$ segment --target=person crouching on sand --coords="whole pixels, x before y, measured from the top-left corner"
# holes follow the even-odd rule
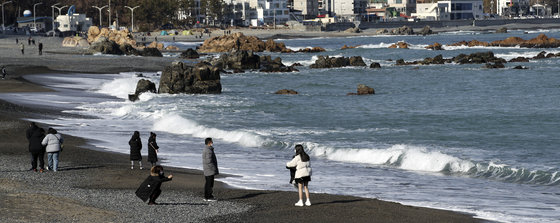
[[[155,201],[159,196],[162,192],[160,188],[162,183],[168,181],[172,180],[173,176],[171,175],[165,177],[164,174],[163,167],[158,165],[151,168],[150,175],[140,186],[136,191],[135,194],[145,202],[145,201],[149,199],[148,205],[158,205]]]
[[[305,193],[307,200],[305,203],[306,206],[311,206],[310,198],[309,193],[308,187],[308,183],[311,179],[312,171],[310,163],[310,159],[309,155],[305,153],[303,146],[299,144],[295,146],[296,156],[292,160],[285,165],[288,167],[296,167],[295,182],[298,184],[299,200],[294,206],[302,206],[305,204],[303,203],[302,186],[305,190]]]
[[[158,158],[157,154],[159,151],[159,146],[157,145],[156,138],[157,135],[155,133],[151,132],[150,131],[150,136],[148,142],[148,160],[152,165],[152,167],[157,165]]]
[[[142,148],[142,145],[140,137],[140,133],[136,130],[133,134],[133,135],[129,141],[130,149],[130,151],[131,169],[134,169],[134,161],[138,161],[139,167],[139,169],[143,169],[141,160],[142,160],[141,152],[140,152]]]

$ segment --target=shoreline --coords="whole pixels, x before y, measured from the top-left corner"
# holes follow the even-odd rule
[[[75,207],[69,206],[58,217],[46,212],[26,213],[16,212],[11,206],[1,207],[4,213],[15,213],[1,217],[2,221],[35,221],[47,218],[53,221],[88,221],[88,219],[104,219],[117,222],[130,221],[137,218],[141,221],[148,219],[145,214],[154,219],[167,219],[167,221],[254,222],[265,220],[273,222],[301,221],[302,216],[309,216],[313,221],[330,222],[338,222],[350,219],[355,222],[481,222],[470,215],[451,211],[403,205],[398,203],[358,197],[312,193],[313,206],[305,208],[294,207],[293,204],[297,198],[297,192],[258,190],[249,190],[232,188],[220,182],[216,182],[216,194],[221,201],[211,204],[202,202],[203,178],[198,170],[175,168],[166,168],[167,172],[175,175],[174,180],[162,186],[163,192],[158,202],[168,204],[153,208],[139,201],[133,194],[134,190],[148,174],[147,170],[130,170],[127,155],[92,149],[85,139],[64,135],[67,142],[65,151],[61,155],[61,171],[57,173],[46,173],[42,174],[26,171],[28,166],[26,146],[27,142],[23,136],[26,127],[24,119],[40,115],[57,115],[57,111],[51,111],[12,104],[0,99],[0,120],[3,132],[8,140],[0,142],[0,151],[5,164],[1,171],[8,173],[0,179],[0,196],[7,196],[12,204],[25,203],[23,199],[30,199],[31,205],[26,207],[14,205],[18,208],[31,208],[37,205],[44,206],[57,205],[61,200],[91,210],[84,214]],[[51,90],[23,79],[22,75],[77,72],[89,73],[94,66],[106,65],[95,73],[110,73],[133,70],[137,72],[159,70],[171,62],[154,58],[116,58],[106,59],[101,57],[85,56],[80,59],[70,58],[66,55],[50,54],[47,59],[35,55],[25,59],[18,55],[17,49],[9,53],[3,53],[0,57],[9,70],[8,79],[0,81],[0,93],[17,92],[42,92]],[[29,189],[38,184],[37,180],[53,180],[49,178],[59,179],[63,189],[55,188],[47,188],[54,191],[43,191],[31,194]],[[107,190],[118,199],[108,196],[101,196],[102,203],[91,202],[92,198],[87,196],[66,196],[65,192],[72,194],[86,193],[101,194]],[[132,205],[134,209],[131,214],[122,207],[123,201],[132,202],[125,205]],[[190,217],[182,215],[174,211],[191,213]],[[13,194],[25,194],[30,197],[14,197]],[[64,62],[64,67],[55,64]],[[157,64],[154,68],[149,64]]]

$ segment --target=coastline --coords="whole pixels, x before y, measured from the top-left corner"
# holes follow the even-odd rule
[[[2,207],[3,213],[11,213],[2,217],[2,221],[43,221],[47,219],[54,221],[89,221],[101,219],[118,222],[152,219],[164,219],[168,221],[255,222],[260,221],[283,222],[300,220],[304,217],[323,222],[338,222],[350,219],[354,222],[479,222],[470,215],[443,210],[415,207],[372,199],[326,194],[312,194],[313,206],[306,208],[293,207],[293,203],[297,197],[296,192],[247,190],[231,188],[226,185],[217,182],[216,193],[221,201],[210,204],[203,202],[201,197],[203,181],[201,171],[175,168],[166,168],[167,173],[171,173],[175,176],[173,181],[163,185],[163,192],[158,202],[166,204],[155,208],[142,203],[132,194],[136,188],[147,175],[148,171],[132,170],[128,169],[128,155],[98,151],[89,147],[87,140],[65,135],[67,148],[61,156],[61,171],[57,174],[48,172],[43,174],[25,171],[29,165],[26,148],[27,141],[23,136],[26,126],[24,119],[48,112],[38,108],[31,108],[0,101],[0,112],[1,130],[6,137],[0,144],[3,162],[2,171],[7,174],[0,179],[0,196],[8,198],[8,204]],[[46,54],[48,58],[36,56],[21,56],[16,48],[0,46],[3,52],[1,57],[3,65],[8,65],[9,73],[8,79],[0,82],[1,92],[38,92],[51,90],[25,80],[20,76],[28,74],[44,74],[61,72],[114,73],[122,71],[153,71],[160,70],[176,58],[101,57],[83,56],[77,58],[60,54]],[[25,210],[37,206],[54,206],[60,203],[73,204],[65,206],[63,213],[56,215],[48,211],[33,212]],[[43,180],[64,185],[59,187],[46,186],[44,190],[29,189],[42,185]],[[101,204],[96,201],[97,197],[93,198],[86,194],[93,194],[101,196]],[[58,111],[47,111],[55,116]],[[132,210],[125,209],[129,205],[133,206]],[[6,48],[13,50],[4,54]],[[64,194],[78,194],[70,196]],[[16,204],[30,204],[25,206]]]

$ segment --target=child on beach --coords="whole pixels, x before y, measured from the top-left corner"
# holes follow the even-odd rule
[[[142,145],[140,137],[140,133],[136,130],[133,134],[133,135],[129,141],[130,149],[130,151],[131,169],[134,169],[134,161],[138,161],[139,167],[139,169],[143,169],[141,161],[142,159],[141,153]]]
[[[294,206],[304,206],[302,192],[302,186],[304,190],[305,188],[305,193],[307,200],[305,203],[306,206],[311,206],[308,187],[308,183],[311,179],[312,171],[310,163],[310,159],[309,155],[305,153],[303,146],[299,144],[295,146],[296,156],[292,160],[285,165],[288,167],[296,167],[295,182],[298,184],[299,200]]]
[[[157,155],[159,147],[157,144],[156,139],[156,134],[152,132],[150,132],[150,136],[148,142],[148,160],[152,165],[152,167],[157,165],[158,158]]]
[[[48,133],[42,141],[42,146],[46,146],[46,150],[48,159],[48,164],[47,169],[56,172],[58,171],[58,161],[59,153],[61,150],[61,146],[63,142],[63,139],[61,135],[57,133],[56,129],[50,128],[49,128],[47,132]]]
[[[157,165],[151,168],[150,175],[140,186],[135,193],[138,197],[144,201],[144,202],[149,199],[148,205],[158,205],[155,201],[159,196],[162,192],[160,188],[162,183],[168,181],[172,180],[173,176],[171,175],[165,177],[162,166]]]

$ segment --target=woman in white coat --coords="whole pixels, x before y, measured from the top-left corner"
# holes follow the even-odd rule
[[[309,155],[305,153],[303,146],[299,144],[295,146],[296,154],[292,160],[285,165],[288,167],[296,167],[295,182],[298,184],[299,200],[294,206],[304,206],[303,199],[302,186],[305,191],[307,201],[305,203],[306,206],[311,206],[310,198],[309,193],[308,186],[308,182],[311,181],[311,177],[312,171],[310,163],[310,159]]]
[[[49,128],[47,132],[48,133],[43,140],[42,143],[43,146],[46,146],[46,151],[48,154],[48,169],[56,172],[58,169],[58,161],[59,153],[61,150],[61,146],[63,142],[63,139],[61,135],[57,133],[57,132],[54,128]]]

